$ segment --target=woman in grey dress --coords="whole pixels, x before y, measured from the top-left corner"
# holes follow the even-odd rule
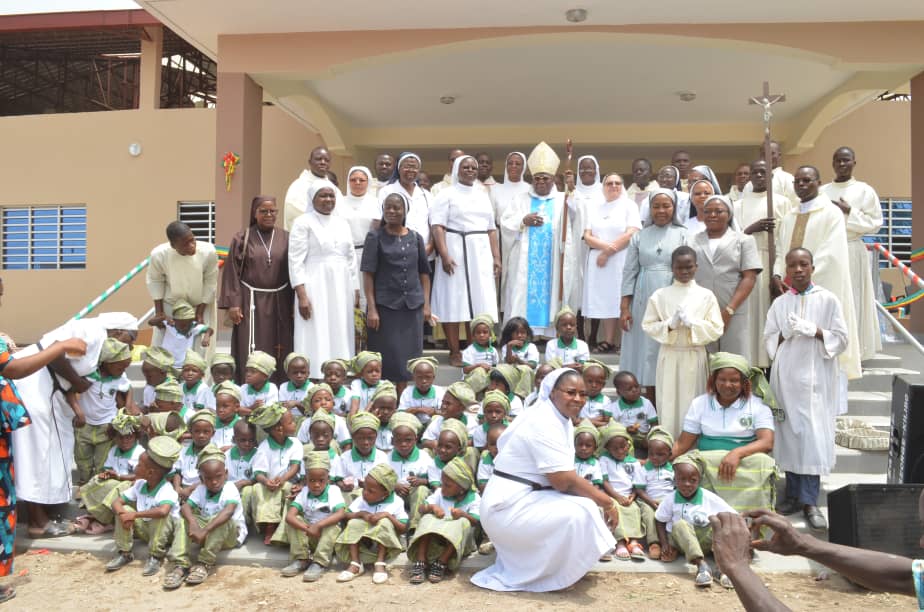
[[[620,309],[620,322],[624,333],[620,363],[622,369],[632,372],[642,386],[646,388],[645,396],[655,404],[655,388],[657,361],[660,345],[642,330],[641,324],[649,298],[654,291],[672,284],[671,255],[676,248],[687,243],[687,230],[676,218],[677,193],[672,189],[659,188],[650,193],[648,203],[652,224],[633,235],[628,247],[623,273]]]
[[[706,345],[708,353],[723,351],[741,355],[750,355],[750,321],[747,300],[756,283],[757,275],[762,271],[762,264],[754,237],[736,231],[733,227],[733,209],[728,199],[721,195],[713,195],[706,200],[700,213],[706,228],[689,239],[697,254],[697,268],[695,279],[699,285],[712,291],[718,301],[725,328],[723,336],[716,342]]]

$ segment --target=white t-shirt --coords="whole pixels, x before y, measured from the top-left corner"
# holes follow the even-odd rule
[[[250,452],[242,456],[237,446],[234,446],[225,453],[226,459],[226,467],[228,471],[228,481],[235,482],[242,480],[253,480],[253,461],[257,452],[257,448],[253,448]]]
[[[495,347],[491,346],[483,347],[475,342],[471,342],[462,352],[461,356],[464,366],[487,364],[492,367],[496,366],[499,362],[499,355]]]
[[[263,400],[263,404],[266,405],[278,402],[278,389],[274,383],[267,381],[262,389],[256,390],[252,388],[248,383],[240,386],[241,399],[240,404],[242,407],[251,408],[257,400]]]
[[[612,417],[611,408],[611,403],[607,397],[602,393],[594,397],[588,397],[584,406],[581,411],[580,416],[581,419],[593,419],[603,416]]]
[[[333,483],[352,477],[354,487],[362,487],[365,477],[374,466],[381,463],[388,463],[388,453],[374,448],[369,456],[363,456],[353,447],[349,452],[344,452],[334,460],[331,467],[330,478]]]
[[[323,492],[318,496],[312,495],[307,486],[303,487],[294,500],[290,503],[290,507],[296,507],[307,524],[312,525],[328,517],[337,511],[346,507],[345,501],[342,492],[338,487],[328,484]]]
[[[296,438],[288,437],[282,445],[268,437],[259,446],[253,460],[253,475],[260,473],[271,479],[282,475],[293,465],[299,465],[301,470],[303,451],[303,446]]]
[[[445,512],[444,520],[454,520],[451,515],[451,509],[457,508],[477,518],[480,518],[480,497],[477,491],[471,490],[460,500],[445,498],[442,493],[442,487],[438,488],[426,498],[426,504],[439,506]]]
[[[118,411],[115,395],[119,392],[128,392],[131,388],[131,382],[124,373],[118,378],[101,376],[98,370],[85,377],[90,381],[90,388],[79,395],[78,402],[84,413],[86,424],[95,426],[109,424],[115,417]]]
[[[526,342],[523,347],[513,350],[513,353],[518,359],[526,361],[529,366],[533,368],[537,368],[539,361],[539,353],[536,345],[530,342]],[[505,363],[507,356],[507,345],[503,345],[500,351],[500,362]]]
[[[432,457],[427,452],[415,447],[407,458],[403,458],[393,449],[389,455],[388,463],[394,470],[398,476],[398,483],[403,484],[408,484],[410,476],[426,479],[431,487],[439,486],[441,472],[436,466]]]
[[[593,484],[598,486],[602,486],[603,480],[603,475],[600,463],[597,458],[592,456],[585,460],[579,458],[575,455],[575,470],[578,476],[587,480]]]
[[[691,403],[683,422],[683,431],[700,436],[699,447],[703,450],[709,450],[711,446],[710,442],[714,440],[718,442],[732,440],[742,444],[754,440],[758,429],[774,430],[774,422],[771,410],[757,397],[753,395],[746,399],[740,399],[726,408],[722,407],[713,395],[704,394],[695,398]]]
[[[136,480],[133,485],[122,493],[123,502],[130,504],[139,512],[144,512],[165,504],[171,506],[170,518],[180,518],[179,508],[180,510],[179,498],[173,487],[165,478],[152,489],[149,489],[146,480]],[[147,521],[151,520],[149,517],[141,519]]]
[[[493,476],[494,470],[494,458],[486,449],[481,455],[476,477],[478,485],[486,485],[489,479]]]
[[[309,379],[301,388],[295,386],[290,380],[278,387],[278,402],[294,401],[301,402],[304,398],[307,392],[313,385]],[[289,410],[295,415],[300,415],[301,413],[297,406]]]
[[[546,346],[545,353],[545,361],[547,362],[557,357],[560,359],[562,364],[578,363],[582,364],[590,357],[589,348],[586,342],[575,337],[569,345],[566,345],[558,338],[549,341]]]
[[[338,444],[341,448],[345,445],[352,442],[350,433],[345,418],[339,415],[332,415],[335,421],[333,435]],[[296,435],[297,439],[304,444],[311,444],[310,435],[310,428],[313,421],[313,416],[305,419],[300,426]]]
[[[654,466],[650,461],[646,461],[640,470],[634,486],[645,491],[647,495],[656,501],[660,502],[668,496],[674,493],[675,488],[674,479],[674,473],[672,463],[668,462],[659,467]]]
[[[205,324],[200,324],[191,326],[189,333],[185,335],[178,332],[174,325],[165,322],[163,338],[161,344],[162,348],[167,350],[174,356],[174,366],[177,370],[181,369],[185,360],[187,351],[193,349],[197,337],[209,329]]]
[[[193,446],[192,441],[184,442],[179,458],[175,463],[173,468],[173,472],[181,476],[181,482],[184,487],[199,483],[200,479],[197,465],[198,459],[198,452]]]
[[[386,423],[378,429],[375,445],[379,450],[390,452],[393,447],[393,435],[391,430]]]
[[[442,415],[436,415],[431,421],[421,437],[421,441],[437,441],[442,428],[442,424],[445,419]],[[473,439],[476,431],[480,426],[477,422],[477,419],[464,413],[457,417],[466,427],[470,439]]]
[[[380,382],[373,386],[368,386],[363,379],[359,378],[353,380],[350,386],[349,398],[347,402],[347,409],[348,411],[353,399],[359,399],[359,404],[358,411],[365,411],[372,397]]]
[[[350,407],[350,392],[346,386],[341,386],[339,390],[335,392],[333,397],[334,405],[332,409],[332,413],[342,417],[346,416]]]
[[[239,415],[235,414],[231,421],[227,424],[223,424],[216,415],[215,422],[215,432],[211,440],[213,444],[221,448],[233,445],[234,428],[236,424],[240,419]]]
[[[192,388],[187,389],[186,382],[182,383],[183,399],[183,406],[189,410],[196,411],[204,409],[215,411],[215,397],[210,388],[203,380],[199,380]]]
[[[103,464],[103,469],[111,469],[120,475],[134,474],[140,457],[145,451],[141,444],[136,442],[135,446],[123,453],[116,444],[111,447]]]
[[[404,389],[399,399],[398,410],[405,410],[412,408],[426,407],[438,410],[442,402],[443,396],[445,392],[444,388],[436,385],[432,385],[426,394],[421,394],[412,383]],[[425,425],[429,423],[431,419],[430,415],[422,414],[416,414],[417,418]]]
[[[686,499],[678,492],[664,498],[657,509],[655,515],[656,520],[665,524],[667,532],[671,531],[675,521],[684,520],[690,523],[695,527],[705,527],[709,525],[708,518],[720,512],[736,512],[721,498],[712,492],[700,487],[691,499]]]
[[[649,400],[643,397],[639,397],[639,400],[632,404],[627,404],[620,398],[613,402],[608,406],[608,410],[611,416],[618,422],[627,427],[634,425],[638,425],[640,434],[646,434],[658,419],[656,410]]]
[[[349,509],[350,513],[367,512],[374,514],[381,512],[385,512],[395,517],[399,522],[408,523],[408,515],[404,507],[404,500],[393,492],[379,503],[371,505],[366,502],[362,495],[358,497],[350,504]]]
[[[600,458],[600,463],[604,481],[608,481],[616,492],[623,496],[627,496],[632,493],[633,487],[641,476],[642,466],[635,457],[631,455],[627,455],[623,461],[618,461],[608,453],[604,453]]]
[[[243,506],[239,492],[233,481],[227,480],[218,495],[210,495],[205,485],[201,484],[195,489],[187,500],[188,504],[202,516],[210,519],[218,514],[229,504],[234,504],[235,508],[230,520],[236,524],[238,533],[237,540],[239,545],[245,541],[248,533],[245,520]]]

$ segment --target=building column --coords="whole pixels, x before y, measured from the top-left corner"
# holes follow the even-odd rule
[[[141,44],[139,100],[138,108],[144,110],[158,109],[160,105],[162,74],[163,36],[163,26],[152,26],[143,28],[146,38],[142,37]]]
[[[924,73],[920,73],[911,80],[911,171],[912,203],[912,248],[918,248],[924,236]],[[919,301],[911,306],[911,331],[918,333],[924,333],[924,301]],[[920,276],[924,277],[924,261],[911,265],[915,272]]]
[[[216,173],[215,201],[216,207],[216,244],[228,246],[232,236],[248,221],[251,199],[260,193],[261,183],[262,111],[263,88],[256,84],[246,73],[219,73],[217,82]],[[233,152],[241,159],[232,178],[230,192],[226,187],[223,159],[227,152]]]

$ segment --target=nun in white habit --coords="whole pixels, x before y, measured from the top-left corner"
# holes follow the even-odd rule
[[[572,421],[581,411],[586,396],[584,382],[575,370],[561,368],[547,375],[541,386],[538,401],[506,430],[499,439],[494,474],[487,484],[481,503],[481,523],[494,545],[497,556],[493,565],[475,574],[470,581],[477,586],[496,591],[520,591],[543,592],[564,589],[581,579],[594,565],[600,556],[615,546],[615,541],[606,524],[618,522],[618,508],[613,499],[576,474],[574,467],[574,428]]]
[[[577,178],[574,191],[569,198],[569,206],[574,212],[574,220],[571,227],[572,239],[581,262],[586,262],[589,251],[589,247],[583,240],[583,235],[588,226],[591,217],[599,206],[605,201],[600,175],[599,163],[593,155],[583,155],[577,161]],[[575,310],[581,309],[583,303],[585,265],[580,265],[575,267],[574,275],[569,294],[564,296],[564,305],[570,306]]]
[[[495,216],[495,220],[499,227],[502,262],[501,281],[501,312],[508,313],[507,294],[507,285],[508,263],[511,257],[519,245],[519,233],[506,230],[500,225],[500,221],[507,209],[517,196],[528,192],[531,185],[522,179],[526,166],[526,155],[521,152],[511,152],[506,156],[504,179],[503,183],[494,185],[491,190],[491,196],[493,201]]]
[[[373,176],[370,170],[364,166],[353,166],[346,175],[348,184],[346,194],[335,208],[334,213],[345,219],[350,226],[355,253],[356,269],[359,270],[359,263],[362,259],[362,254],[366,236],[373,228],[374,223],[378,222],[382,217],[382,211],[378,200],[372,189]],[[360,297],[360,308],[365,311],[366,304],[363,283],[358,281],[355,289],[359,291]]]

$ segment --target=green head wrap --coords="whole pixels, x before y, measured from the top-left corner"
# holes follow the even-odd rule
[[[616,437],[620,437],[624,438],[628,441],[630,454],[634,451],[634,447],[632,437],[628,432],[625,426],[615,420],[611,420],[608,424],[599,431],[600,435],[600,445],[604,447],[608,444],[609,441]]]
[[[778,422],[784,422],[785,414],[777,402],[770,386],[762,370],[756,367],[752,368],[746,358],[737,354],[726,352],[718,352],[711,355],[709,361],[709,372],[715,372],[720,369],[732,368],[737,370],[750,381],[753,394],[761,399],[770,408]]]
[[[148,347],[142,354],[143,361],[151,365],[166,374],[171,375],[174,373],[173,365],[175,360],[173,356],[168,350],[161,347]]]
[[[168,377],[164,382],[155,387],[155,399],[159,400],[175,402],[183,402],[183,393],[181,385],[173,377]]]
[[[491,369],[495,371],[501,375],[507,383],[509,391],[512,393],[519,383],[521,376],[520,370],[515,366],[511,364],[502,363]]]
[[[255,426],[262,429],[267,430],[275,426],[283,417],[287,410],[282,404],[276,403],[270,403],[254,409],[248,418],[249,422]]]
[[[324,410],[318,410],[313,413],[310,420],[312,425],[316,422],[320,422],[328,424],[332,430],[334,430],[336,423],[335,417],[326,411]]]
[[[386,398],[391,398],[397,400],[398,397],[395,386],[392,382],[385,380],[380,380],[369,401],[370,408],[374,404],[377,399],[385,397]]]
[[[178,459],[181,452],[181,447],[179,443],[171,437],[165,436],[158,436],[151,439],[148,444],[147,453],[150,459],[159,466],[166,469],[171,469]]]
[[[329,453],[326,451],[309,451],[304,458],[306,472],[313,469],[322,469],[328,471],[331,469],[331,462]]]
[[[108,337],[103,342],[98,363],[111,363],[123,361],[131,358],[131,349],[128,345],[112,337]]]
[[[374,361],[377,361],[381,363],[382,359],[381,353],[368,351],[360,351],[351,362],[351,368],[356,375],[360,375],[363,369],[370,363]]]
[[[128,414],[124,408],[118,410],[117,414],[111,423],[112,428],[119,434],[124,435],[136,432],[141,428],[141,417]]]
[[[310,359],[305,355],[301,353],[293,352],[287,355],[284,361],[284,369],[287,373],[289,367],[292,362],[298,359],[303,359],[306,363],[310,370]]]
[[[390,465],[383,463],[375,465],[368,473],[368,476],[370,476],[385,488],[389,494],[393,492],[397,483],[398,478],[396,473]]]
[[[496,390],[489,390],[484,394],[482,402],[482,407],[486,406],[490,403],[498,403],[503,407],[505,415],[510,413],[510,403],[507,395],[500,391]]]
[[[351,434],[360,429],[367,428],[375,430],[377,432],[380,427],[380,421],[373,413],[366,411],[355,413],[355,415],[350,419],[349,425]]]
[[[459,401],[465,408],[477,402],[475,394],[470,385],[462,381],[458,381],[453,383],[446,388],[445,392],[451,395]]]
[[[193,424],[199,421],[209,423],[214,429],[215,423],[215,413],[208,409],[201,409],[203,410],[196,411],[190,418],[188,422],[188,427],[191,428]]]
[[[553,321],[553,327],[557,330],[558,323],[561,317],[569,314],[571,315],[575,315],[575,313],[570,306],[564,305],[556,314]]]
[[[473,334],[477,325],[484,324],[488,327],[490,335],[490,343],[492,344],[495,342],[496,338],[494,331],[494,327],[495,323],[493,317],[489,314],[483,313],[474,317],[470,322],[470,328]]]
[[[184,320],[190,320],[195,318],[195,308],[187,302],[182,300],[177,302],[172,306],[171,316],[173,319]]]
[[[420,421],[416,416],[405,411],[398,411],[389,419],[389,429],[393,432],[400,427],[406,427],[415,433],[415,435],[419,434],[422,423]]]
[[[407,365],[407,369],[409,373],[413,374],[417,366],[421,364],[428,364],[433,368],[434,376],[438,371],[439,364],[437,359],[431,356],[423,356],[408,360]]]
[[[675,467],[680,464],[689,464],[696,468],[701,475],[705,472],[705,461],[698,451],[694,450],[684,454],[674,459],[672,463]]]
[[[220,395],[228,395],[235,398],[239,403],[241,399],[240,388],[235,384],[229,380],[221,383],[215,387],[214,392],[216,398]]]
[[[199,452],[197,460],[197,468],[201,468],[202,465],[210,461],[220,461],[223,465],[226,461],[225,455],[215,444],[209,443]]]
[[[649,431],[647,438],[648,442],[655,441],[659,441],[664,443],[670,448],[672,448],[674,444],[674,438],[664,427],[656,426]]]
[[[591,366],[596,366],[602,368],[604,372],[605,379],[608,381],[613,375],[613,371],[611,367],[601,361],[596,359],[591,358],[584,361],[584,373]]]
[[[442,471],[443,474],[448,477],[461,487],[464,491],[469,491],[473,489],[475,483],[475,479],[471,470],[462,458],[458,457],[454,457],[451,461],[447,462]]]
[[[578,426],[577,425],[574,429],[575,440],[579,434],[585,433],[592,436],[597,446],[600,447],[601,443],[601,436],[598,430],[589,419],[583,419]]]
[[[157,436],[168,436],[176,440],[186,432],[186,425],[181,415],[176,411],[170,411],[168,412],[158,412],[145,415],[151,428]],[[177,424],[176,428],[172,430],[168,430],[168,420],[173,415]]]
[[[350,361],[344,359],[336,358],[332,358],[334,359],[329,359],[323,362],[321,367],[321,371],[324,372],[329,365],[336,364],[341,366],[346,374],[350,369]]]
[[[333,392],[330,386],[326,383],[321,383],[319,384],[313,385],[308,388],[302,401],[302,405],[307,414],[311,409],[311,403],[315,394],[321,391],[327,391],[333,400]]]
[[[233,371],[236,367],[236,363],[232,355],[224,353],[216,353],[212,358],[210,368],[212,368],[218,365],[230,365]]]
[[[183,365],[184,367],[188,365],[194,366],[200,370],[200,372],[205,373],[207,366],[206,360],[194,350],[187,350]]]
[[[460,420],[453,418],[443,420],[442,424],[441,431],[448,431],[454,434],[458,438],[463,451],[467,447],[469,439],[467,428]]]
[[[275,372],[276,366],[276,359],[272,356],[262,351],[254,351],[248,358],[246,362],[246,367],[258,370],[259,371],[267,376],[271,376]]]

